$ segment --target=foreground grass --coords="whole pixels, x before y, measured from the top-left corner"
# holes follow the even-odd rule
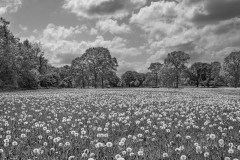
[[[35,159],[44,160],[42,159],[63,160],[67,159],[100,160],[105,159],[130,160],[141,159],[148,160],[169,159],[167,160],[182,159],[180,160],[189,159],[199,160],[206,159],[236,159],[240,157],[240,100],[239,98],[240,90],[236,89],[141,89],[96,90],[65,89],[61,90],[49,90],[0,93],[0,155],[1,159]]]

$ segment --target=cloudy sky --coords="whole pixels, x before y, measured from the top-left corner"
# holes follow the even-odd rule
[[[72,59],[81,56],[87,48],[101,46],[108,48],[113,56],[117,57],[119,65],[118,72],[119,75],[128,70],[135,70],[141,72],[146,72],[148,67],[151,62],[162,62],[168,53],[177,50],[184,51],[189,54],[191,58],[190,63],[197,61],[211,62],[216,60],[222,62],[225,56],[234,51],[240,51],[240,0],[137,0],[0,0],[0,16],[5,18],[11,22],[10,29],[14,34],[23,40],[27,38],[31,41],[41,42],[46,56],[52,65],[56,66],[60,66],[71,63]]]

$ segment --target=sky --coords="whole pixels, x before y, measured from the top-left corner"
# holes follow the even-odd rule
[[[0,17],[6,18],[10,23],[9,29],[18,37],[22,40],[28,39],[32,42],[40,42],[47,58],[52,65],[58,67],[65,65],[69,65],[74,58],[79,57],[89,48],[101,46],[109,49],[112,56],[117,58],[119,66],[116,74],[120,75],[129,70],[134,70],[140,72],[147,72],[149,67],[152,62],[160,62],[162,64],[168,53],[175,51],[183,51],[190,55],[189,64],[199,61],[208,63],[214,61],[223,62],[224,58],[232,52],[236,51],[240,51],[240,0],[0,0]]]

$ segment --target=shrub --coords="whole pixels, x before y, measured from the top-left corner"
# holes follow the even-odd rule
[[[18,83],[20,88],[33,89],[37,89],[38,87],[39,80],[36,74],[35,73],[30,71],[31,72],[26,72],[22,74],[18,80]]]
[[[51,87],[58,87],[60,79],[60,77],[58,73],[54,72],[53,73],[49,73],[45,75],[42,76],[40,80],[40,85],[43,87],[48,87],[46,88]]]
[[[64,88],[71,88],[75,87],[75,81],[73,77],[71,76],[65,78],[60,82],[59,87]]]

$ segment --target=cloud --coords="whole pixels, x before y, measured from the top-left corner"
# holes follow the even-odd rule
[[[96,25],[96,28],[105,32],[110,32],[111,34],[115,34],[130,33],[131,31],[130,27],[127,25],[123,23],[124,24],[118,25],[117,21],[110,19],[106,19],[104,20],[99,20]]]
[[[80,27],[78,26],[74,27],[66,28],[62,26],[57,26],[53,24],[46,25],[46,27],[38,37],[32,36],[28,38],[33,41],[41,43],[45,52],[45,56],[48,58],[50,63],[54,65],[58,65],[70,64],[73,59],[82,55],[88,48],[93,47],[97,47],[101,46],[109,49],[112,56],[116,57],[120,60],[130,56],[136,56],[142,54],[142,51],[137,48],[131,47],[127,47],[128,41],[125,39],[117,36],[109,40],[103,39],[105,38],[101,36],[97,36],[94,41],[80,41],[75,39],[74,36],[76,34],[80,34],[81,32],[85,32],[85,26]],[[96,32],[92,27],[91,32]],[[25,40],[28,37],[23,37],[25,38],[20,38]]]
[[[4,14],[8,12],[13,13],[13,12],[17,12],[17,10],[21,7],[22,3],[22,1],[20,0],[1,0],[0,5],[0,15]]]
[[[203,25],[211,23],[216,23],[220,21],[230,19],[236,17],[240,17],[240,1],[238,0],[204,0],[202,3],[204,7],[206,14],[204,14],[200,12],[196,12],[194,16],[192,17],[192,21],[200,25]]]
[[[118,62],[119,66],[117,72],[118,75],[120,76],[127,71],[136,71],[140,73],[145,73],[149,70],[146,69],[148,68],[144,62],[128,62],[124,60],[122,60]]]
[[[133,11],[140,8],[145,5],[146,1],[147,0],[65,0],[63,7],[63,8],[71,11],[71,12],[76,14],[77,16],[91,19],[94,18],[111,18],[109,17],[116,18],[122,18],[128,15]]]
[[[240,9],[239,1],[235,0],[181,0],[176,1],[161,1],[153,2],[148,6],[141,8],[139,12],[132,15],[130,19],[130,24],[135,24],[145,32],[148,34],[148,47],[145,47],[147,53],[151,54],[150,58],[146,59],[146,63],[158,61],[162,62],[168,53],[179,50],[184,51],[189,54],[191,58],[190,62],[197,61],[222,61],[225,55],[230,53],[238,49],[240,45],[240,37],[239,33],[240,27],[240,19],[239,15]]]
[[[22,26],[21,24],[19,25],[20,27],[23,31],[27,31],[28,29],[28,27],[26,26]]]
[[[33,33],[38,34],[39,32],[36,28],[35,30],[34,28]]]
[[[126,47],[126,45],[127,41],[124,39],[119,37],[115,37],[111,40],[106,40],[101,36],[97,36],[95,40],[93,41],[83,41],[79,42],[74,40],[73,41],[65,40],[59,40],[55,41],[43,39],[40,40],[46,50],[49,51],[48,55],[50,55],[50,63],[57,64],[55,63],[62,64],[70,64],[73,59],[77,57],[80,57],[85,51],[87,49],[91,47],[100,47],[98,46],[104,47],[109,49],[112,56],[117,57],[119,61],[120,60],[127,57],[131,56],[135,56],[141,54],[142,52],[136,48],[130,48]]]
[[[48,39],[52,38],[53,39],[65,39],[71,37],[72,37],[77,34],[80,34],[87,31],[88,30],[87,26],[83,25],[81,27],[77,26],[75,27],[71,27],[68,29],[63,26],[56,26],[53,24],[48,24],[48,25],[45,30],[44,28],[43,35],[44,37]]]
[[[91,27],[90,34],[90,35],[94,35],[98,34],[98,31],[96,29],[92,28]]]

